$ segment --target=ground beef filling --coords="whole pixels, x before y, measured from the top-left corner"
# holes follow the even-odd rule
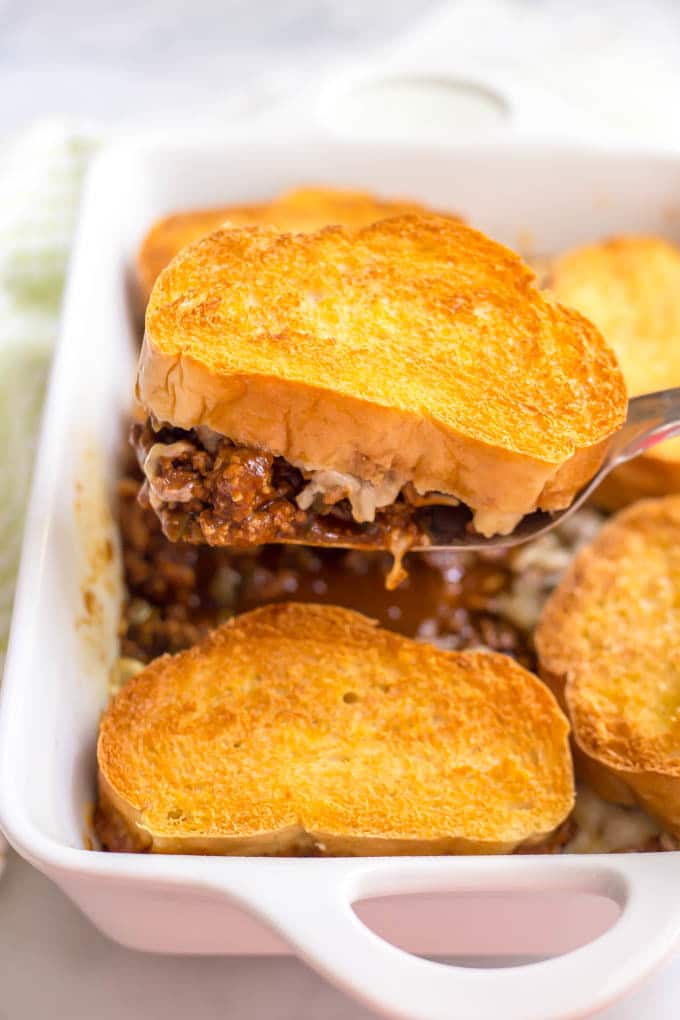
[[[400,566],[401,557],[413,546],[430,544],[426,526],[428,510],[415,507],[402,498],[377,511],[373,523],[356,523],[347,499],[328,503],[319,495],[309,509],[301,509],[295,500],[306,484],[303,474],[284,459],[262,450],[236,445],[227,439],[219,439],[209,451],[196,433],[166,427],[156,433],[148,423],[133,426],[131,439],[141,468],[151,474],[141,490],[140,499],[156,511],[165,534],[170,540],[218,546],[244,547],[282,542],[370,549],[389,549],[395,557],[395,567],[389,578],[393,586],[405,577]],[[167,447],[169,455],[153,457],[153,465],[149,467],[150,453],[157,443]]]
[[[482,556],[469,552],[428,552],[407,557],[408,579],[395,590],[387,590],[383,582],[391,560],[388,552],[277,544],[239,549],[169,541],[163,533],[157,514],[138,500],[143,479],[136,465],[127,461],[118,486],[117,513],[120,530],[127,597],[122,620],[120,677],[114,678],[116,686],[145,662],[167,652],[176,652],[197,643],[209,630],[235,615],[272,602],[295,600],[346,606],[377,619],[382,627],[434,643],[447,650],[484,646],[513,656],[525,667],[535,669],[535,659],[525,632],[495,611],[495,601],[509,591],[513,576],[505,557],[494,549]]]

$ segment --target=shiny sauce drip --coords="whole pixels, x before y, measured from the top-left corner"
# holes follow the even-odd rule
[[[163,535],[154,512],[137,504],[141,477],[132,469],[119,483],[119,513],[128,599],[122,624],[122,656],[144,662],[164,652],[174,652],[197,642],[208,630],[233,615],[275,601],[300,601],[342,605],[366,614],[386,628],[451,649],[482,646],[508,653],[530,668],[535,664],[526,634],[496,613],[493,600],[510,585],[511,571],[498,554],[484,559],[475,554],[427,553],[408,556],[408,577],[396,590],[388,591],[384,585],[391,559],[388,553],[269,545],[249,552],[169,542]]]

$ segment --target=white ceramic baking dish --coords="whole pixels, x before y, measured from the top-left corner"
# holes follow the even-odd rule
[[[624,229],[677,235],[680,159],[663,153],[638,153],[512,140],[427,149],[344,142],[311,135],[264,141],[243,135],[223,143],[127,142],[101,156],[89,177],[70,275],[62,334],[52,373],[30,509],[0,712],[0,821],[17,850],[60,885],[102,931],[133,948],[178,953],[247,953],[296,952],[338,985],[386,1015],[414,1020],[545,1020],[581,1016],[603,1006],[633,986],[672,949],[680,930],[680,857],[676,854],[542,857],[295,860],[116,855],[86,850],[86,810],[93,797],[95,735],[113,656],[119,594],[116,549],[106,500],[116,473],[116,453],[130,402],[137,325],[130,311],[129,270],[135,247],[152,218],[171,208],[259,198],[300,182],[326,182],[419,197],[436,206],[455,208],[500,240],[548,251]],[[453,966],[412,955],[483,954],[556,957],[512,968]]]

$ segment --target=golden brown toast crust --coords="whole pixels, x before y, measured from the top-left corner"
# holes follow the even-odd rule
[[[574,742],[585,757],[588,777],[602,795],[615,800],[627,800],[631,793],[675,834],[680,834],[680,556],[680,495],[639,502],[623,511],[604,527],[592,544],[581,551],[545,607],[535,638],[542,674],[565,706],[572,723]]]
[[[547,687],[511,659],[495,653],[447,653],[381,629],[360,614],[330,606],[278,604],[237,617],[190,650],[155,660],[123,688],[103,715],[98,746],[101,810],[118,811],[137,834],[138,845],[159,852],[261,854],[316,849],[329,854],[470,853],[507,851],[526,841],[536,841],[558,827],[573,805],[573,781],[567,721]]]
[[[418,490],[455,494],[476,510],[510,515],[567,505],[599,466],[609,438],[623,421],[627,395],[614,357],[597,330],[577,313],[562,307],[535,287],[533,273],[514,253],[456,221],[433,216],[403,216],[352,232],[337,227],[306,235],[283,235],[262,229],[222,230],[185,249],[159,277],[149,303],[138,381],[139,398],[156,418],[185,429],[203,424],[243,445],[263,446],[291,462],[323,466],[372,480],[393,471],[413,482]]]
[[[599,328],[616,353],[630,394],[635,395],[680,385],[680,250],[659,237],[624,236],[569,251],[552,265],[550,285],[559,300],[579,310]],[[665,442],[613,472],[598,490],[596,500],[607,509],[617,509],[639,498],[664,495],[680,491],[680,438]]]
[[[168,215],[154,223],[141,244],[137,259],[138,278],[143,297],[146,303],[158,275],[178,252],[191,243],[217,230],[228,222],[235,226],[261,225],[274,227],[285,232],[303,232],[314,231],[335,223],[357,228],[387,217],[412,212],[426,211],[426,207],[409,199],[388,200],[364,191],[319,187],[304,187],[282,193],[269,203],[226,205],[209,209],[189,210]]]

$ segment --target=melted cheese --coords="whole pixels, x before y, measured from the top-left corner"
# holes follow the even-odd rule
[[[144,461],[143,471],[149,485],[152,506],[157,510],[159,504],[169,499],[176,502],[189,502],[193,497],[190,483],[175,490],[165,486],[162,495],[156,485],[158,463],[164,459],[171,459],[185,453],[195,453],[196,447],[188,441],[179,441],[170,444],[155,443],[149,450]]]
[[[388,472],[381,482],[377,485],[353,475],[330,469],[294,465],[300,468],[309,482],[297,497],[297,505],[304,510],[309,509],[317,495],[332,495],[332,503],[346,498],[350,503],[353,517],[359,523],[371,522],[375,520],[376,509],[392,504],[397,497],[404,483],[404,479],[393,472]]]
[[[486,538],[496,535],[507,535],[513,532],[518,523],[522,520],[523,514],[502,513],[497,510],[479,509],[474,511],[472,523],[475,530]]]
[[[661,830],[657,823],[641,809],[636,807],[625,807],[608,802],[601,798],[588,787],[579,787],[577,794],[573,815],[577,828],[576,833],[564,850],[569,853],[589,853],[635,851],[641,849],[653,838],[659,836]]]

